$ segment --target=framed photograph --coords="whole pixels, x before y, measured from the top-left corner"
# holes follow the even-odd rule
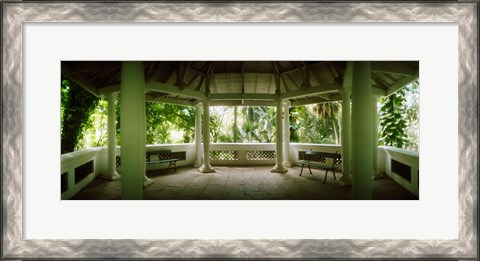
[[[353,258],[384,259],[413,258],[478,259],[478,1],[452,2],[271,2],[198,3],[186,2],[31,2],[3,1],[2,6],[2,180],[2,259],[148,259],[190,258],[347,259]],[[61,200],[60,191],[60,92],[63,61],[415,61],[419,66],[420,98],[420,160],[418,182],[419,200],[379,201],[353,200],[293,200],[263,201],[229,200],[222,201],[160,200],[155,201]]]

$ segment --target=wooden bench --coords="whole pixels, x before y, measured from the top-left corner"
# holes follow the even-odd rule
[[[329,153],[317,151],[310,150],[305,152],[304,160],[299,161],[302,165],[300,175],[302,174],[304,166],[307,165],[311,175],[312,174],[311,167],[314,167],[326,170],[325,176],[323,184],[325,184],[328,172],[331,171],[333,172],[334,178],[336,181],[335,171],[336,167],[334,166],[341,164],[341,154],[335,153]],[[331,165],[326,164],[327,158],[331,158],[333,162]]]
[[[170,169],[173,165],[175,171],[177,170],[176,166],[176,162],[179,160],[176,158],[170,158],[165,154],[171,154],[171,150],[159,150],[155,151],[147,151],[146,154],[146,164],[168,163],[169,163],[168,169]],[[157,156],[157,159],[152,159],[152,156]]]

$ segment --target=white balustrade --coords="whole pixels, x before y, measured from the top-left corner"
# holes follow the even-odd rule
[[[212,165],[260,165],[266,165],[275,164],[275,143],[216,143],[210,145],[210,156]]]
[[[107,172],[107,157],[108,152],[106,147],[98,147],[96,148],[91,148],[61,155],[61,173],[67,173],[67,188],[62,194],[62,199],[69,199],[84,187],[97,176]],[[211,165],[220,166],[232,166],[275,165],[275,143],[211,143],[210,148]],[[386,174],[398,183],[414,194],[418,196],[419,162],[419,154],[416,152],[385,146],[379,146],[378,153],[378,171]],[[185,160],[181,160],[177,162],[177,166],[190,166],[194,164],[196,159],[196,148],[194,143],[186,144],[167,144],[147,145],[146,151],[167,150],[174,152],[185,152]],[[290,143],[289,158],[292,164],[299,165],[299,152],[302,151],[314,150],[332,153],[341,153],[341,146],[332,144]],[[391,165],[392,159],[410,167],[411,171],[409,180],[394,172]],[[93,160],[93,169],[92,173],[88,173],[82,180],[75,182],[75,169]],[[149,164],[146,170],[166,169],[168,164]],[[120,146],[116,150],[116,155],[120,156]],[[121,165],[118,170],[121,176]],[[337,166],[341,171],[341,165]]]

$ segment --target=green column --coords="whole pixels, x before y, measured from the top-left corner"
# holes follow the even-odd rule
[[[341,134],[342,140],[342,176],[339,181],[340,185],[345,186],[351,185],[351,111],[350,100],[352,84],[352,62],[348,62],[345,74],[344,74],[342,94],[342,130]]]
[[[110,93],[108,96],[108,115],[107,136],[108,142],[107,140],[108,152],[108,169],[106,174],[101,177],[107,180],[116,180],[120,178],[120,175],[116,171],[116,122],[115,103],[118,93]]]
[[[127,62],[122,62],[121,85],[121,124],[120,128],[121,134],[121,171],[122,175],[121,182],[122,199],[143,199],[143,184],[145,173],[145,149],[146,145],[145,122],[144,75],[143,65],[141,62],[129,61]]]
[[[272,170],[270,172],[283,173],[287,172],[287,170],[283,165],[282,163],[283,159],[283,143],[282,139],[283,133],[282,128],[283,130],[282,121],[282,100],[278,98],[276,102],[276,164]]]
[[[372,135],[373,140],[372,163],[372,169],[373,179],[376,179],[381,177],[381,175],[378,170],[378,118],[377,103],[378,95],[374,94],[372,96],[372,105],[373,125],[373,137]]]
[[[372,94],[370,62],[353,62],[352,87],[352,176],[352,187],[353,199],[367,200],[372,198],[372,187],[373,183],[372,178],[373,164],[373,133]]]

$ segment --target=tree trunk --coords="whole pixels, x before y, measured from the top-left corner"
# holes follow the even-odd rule
[[[339,140],[338,133],[335,122],[336,121],[332,120],[333,132],[334,132],[335,140],[336,144],[339,144]]]

